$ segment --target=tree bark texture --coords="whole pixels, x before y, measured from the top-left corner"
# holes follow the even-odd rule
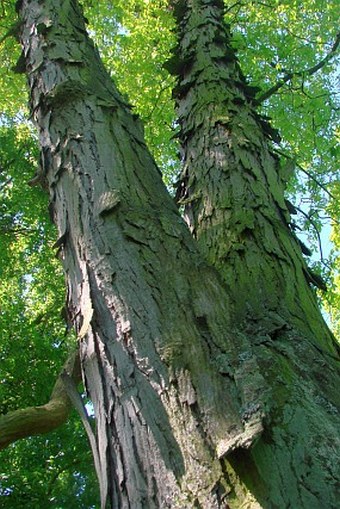
[[[300,357],[290,361],[291,343],[299,343],[277,311],[281,295],[276,288],[282,284],[282,257],[275,243],[268,283],[262,271],[264,302],[268,305],[270,290],[274,302],[267,327],[233,329],[236,291],[227,291],[218,271],[206,262],[163,185],[160,174],[144,143],[141,124],[117,91],[86,33],[83,17],[75,0],[24,0],[17,3],[22,20],[21,43],[31,94],[31,113],[40,133],[41,168],[37,178],[49,190],[51,215],[60,233],[55,245],[66,275],[68,316],[77,331],[84,383],[94,406],[96,418],[95,456],[103,509],[107,503],[114,508],[192,507],[213,508],[240,507],[243,502],[249,507],[318,507],[319,491],[328,507],[334,507],[334,484],[336,463],[328,464],[328,457],[334,457],[336,427],[334,369],[316,348],[308,346],[306,363],[300,366]],[[278,212],[286,214],[276,180],[269,175],[254,176],[250,167],[239,178],[233,165],[233,179],[240,184],[240,205],[244,200],[243,194],[259,181],[264,210],[276,209],[268,235],[274,237],[276,224],[281,243],[286,246],[286,225],[279,222]],[[213,173],[222,168],[223,144],[213,136],[205,156]],[[265,144],[258,118],[252,119],[252,145]],[[256,275],[260,270],[256,257],[261,256],[259,247],[245,235],[244,248],[251,249]],[[254,445],[242,472],[244,453],[263,432],[263,422],[267,426],[258,454]],[[250,239],[255,238],[259,202],[247,220]],[[225,241],[231,251],[245,224],[233,234],[227,230]],[[243,149],[239,159],[254,160],[253,148]],[[217,176],[205,184],[216,188],[218,196],[230,191],[219,189]],[[284,292],[285,319],[294,307]],[[276,452],[280,455],[268,479],[268,465]],[[218,117],[214,125],[225,139],[225,127]],[[262,172],[275,160],[267,150]],[[245,284],[240,286],[240,310],[245,304]],[[225,210],[218,201],[211,208],[223,217]],[[320,348],[334,353],[330,341],[325,340]],[[208,197],[199,212],[208,218]],[[316,470],[309,467],[313,462],[323,469],[315,482]],[[248,131],[239,126],[237,136],[247,138]],[[188,2],[198,15],[203,5]],[[239,273],[239,263],[234,255],[229,257]],[[322,393],[315,383],[316,371],[320,377]],[[299,441],[300,428],[307,436]],[[204,242],[213,244],[210,234]],[[297,322],[301,322],[301,313],[297,310]],[[237,192],[236,182],[229,195]],[[323,444],[316,448],[315,437]],[[255,324],[260,311],[253,314]],[[242,113],[248,121],[252,114]],[[205,251],[209,261],[216,261]],[[254,351],[261,362],[260,369]]]
[[[186,220],[202,251],[222,276],[228,289],[231,320],[252,339],[253,351],[271,393],[273,405],[267,415],[266,431],[250,453],[235,454],[233,463],[242,478],[247,477],[249,486],[265,507],[335,507],[337,485],[330,480],[340,478],[336,458],[329,462],[339,438],[337,427],[339,401],[337,388],[339,347],[327,327],[317,306],[315,295],[309,286],[311,275],[301,253],[299,243],[289,227],[291,221],[284,197],[284,191],[287,175],[272,150],[272,141],[279,142],[278,133],[256,111],[255,89],[246,83],[232,46],[229,28],[224,22],[224,2],[216,0],[173,1],[178,24],[178,44],[167,66],[179,78],[174,93],[179,117],[183,170],[178,186],[177,198],[184,207]],[[319,478],[316,488],[312,478]]]
[[[190,507],[198,504],[203,507],[226,507],[225,499],[233,490],[226,477],[223,457],[235,448],[250,446],[261,431],[266,390],[246,337],[231,331],[228,310],[228,298],[216,272],[203,261],[191,236],[161,180],[161,176],[144,144],[140,123],[120,97],[87,36],[82,16],[74,0],[38,2],[26,0],[18,4],[23,23],[21,37],[26,70],[30,87],[32,116],[39,130],[41,149],[41,168],[36,178],[49,189],[51,214],[59,230],[56,248],[66,274],[68,315],[77,332],[85,386],[93,403],[97,422],[96,465],[101,487],[102,508],[108,499],[112,507]]]
[[[256,112],[256,89],[248,85],[243,75],[232,46],[230,32],[223,19],[224,1],[189,0],[173,2],[178,21],[179,43],[168,65],[169,70],[178,77],[178,84],[174,92],[177,104],[184,171],[178,184],[178,199],[185,208],[186,220],[210,262],[217,267],[227,283],[234,309],[233,314],[238,323],[243,320],[258,319],[269,313],[280,314],[281,318],[288,317],[303,332],[323,337],[319,339],[327,350],[336,351],[330,333],[325,334],[325,327],[314,296],[308,284],[312,277],[302,257],[300,245],[289,227],[291,220],[284,196],[286,174],[268,141],[279,141],[278,132],[272,128],[267,119]]]

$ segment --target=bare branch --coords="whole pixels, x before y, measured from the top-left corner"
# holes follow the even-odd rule
[[[152,116],[158,105],[162,95],[167,89],[171,89],[172,87],[172,85],[167,83],[164,85],[162,85],[159,91],[159,93],[151,110],[145,119],[145,122],[149,122]]]
[[[5,181],[0,184],[0,191],[1,191],[13,181],[13,178],[11,177],[9,178]]]
[[[321,188],[327,193],[330,198],[335,199],[335,197],[327,188],[324,184],[323,184],[317,179],[311,173],[304,169],[301,165],[297,164],[295,165],[312,180]]]
[[[34,230],[30,228],[11,226],[6,225],[4,226],[0,225],[0,233],[4,235],[12,235],[16,236],[23,235],[30,235],[36,233],[36,230]]]
[[[297,39],[308,43],[309,44],[314,44],[318,45],[323,46],[328,42],[326,41],[320,41],[314,40],[310,38],[305,37],[298,35],[297,34],[290,30],[288,26],[286,26],[285,29],[291,36]]]
[[[245,5],[241,2],[235,2],[235,3],[230,6],[231,7],[226,7],[225,13],[228,13],[229,12],[237,6],[241,7]]]

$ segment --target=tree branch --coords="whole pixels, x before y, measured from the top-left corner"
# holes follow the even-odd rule
[[[54,486],[59,476],[65,472],[66,472],[78,465],[81,465],[83,460],[78,458],[61,467],[57,469],[48,483],[46,493],[47,500],[51,495],[53,491],[54,487]]]
[[[303,168],[300,164],[296,163],[296,166],[312,180],[321,188],[325,191],[324,192],[328,194],[330,198],[334,199],[335,201],[335,196],[328,190],[326,186],[322,183],[309,172]]]
[[[310,222],[314,229],[317,236],[319,249],[320,255],[320,259],[322,262],[324,261],[322,243],[320,233],[317,226],[315,222],[311,217],[310,215],[305,212],[299,207],[295,205],[294,204],[295,209],[299,212]]]
[[[172,88],[172,86],[171,84],[167,84],[161,86],[159,93],[152,108],[151,109],[150,113],[144,118],[145,122],[149,122],[153,114],[159,103],[160,99],[162,95],[167,89]]]
[[[13,178],[11,177],[9,178],[5,181],[0,184],[0,191],[1,191],[8,185],[13,181]],[[3,168],[0,167],[0,175]]]
[[[37,231],[29,228],[22,227],[18,227],[4,226],[0,225],[0,233],[4,235],[12,235],[16,236],[23,235],[29,235],[35,233]]]
[[[68,395],[62,379],[63,374],[67,373],[74,381],[78,385],[81,380],[80,364],[78,350],[70,355],[57,379],[50,398],[49,402],[44,405],[24,408],[12,411],[0,416],[0,450],[4,449],[13,442],[19,439],[34,435],[44,434],[49,432],[63,424],[67,419],[73,405],[72,404]]]
[[[301,71],[290,72],[286,73],[282,79],[278,81],[275,85],[259,96],[256,100],[256,104],[260,104],[277,92],[281,88],[289,81],[296,76],[300,76],[304,77],[313,75],[325,65],[327,64],[329,60],[333,57],[337,50],[339,46],[340,42],[340,31],[336,37],[335,41],[330,52],[317,64],[311,68]]]
[[[329,197],[335,200],[335,196],[329,191],[325,185],[317,179],[314,175],[303,168],[300,164],[295,161],[295,166],[304,173],[312,180],[321,188],[323,189],[325,193],[327,193]],[[292,157],[284,152],[284,151],[278,149],[274,149],[274,152],[290,160],[292,159]]]

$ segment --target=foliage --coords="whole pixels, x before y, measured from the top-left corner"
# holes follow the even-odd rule
[[[340,332],[339,298],[340,266],[337,251],[340,247],[339,205],[340,191],[337,161],[339,154],[339,133],[336,128],[339,97],[336,92],[338,58],[335,54],[316,73],[307,73],[328,56],[337,41],[337,3],[324,0],[279,0],[226,2],[226,19],[231,25],[242,68],[251,83],[261,88],[258,95],[261,111],[272,117],[274,125],[280,130],[283,142],[275,147],[288,167],[292,159],[298,172],[290,179],[288,189],[290,199],[297,207],[298,214],[294,216],[295,228],[314,252],[314,261],[326,275],[330,284],[326,307],[336,330]],[[0,390],[1,412],[46,401],[72,341],[65,333],[65,327],[60,314],[63,306],[64,294],[61,272],[53,251],[56,233],[47,216],[47,198],[40,188],[26,186],[38,166],[37,145],[34,132],[24,119],[27,100],[24,77],[11,71],[21,53],[15,38],[6,36],[16,22],[12,1],[2,0],[0,7],[0,90],[0,240],[1,246],[0,287],[1,379]],[[173,80],[163,67],[174,43],[174,23],[167,0],[85,0],[84,7],[89,29],[112,76],[144,121],[146,138],[169,186],[175,181],[179,168],[178,148],[176,142],[176,118],[171,98]],[[45,437],[37,437],[19,442],[1,454],[0,491],[1,507],[36,507],[47,500],[50,507],[95,507],[96,487],[91,460],[79,420],[74,416],[63,428]],[[333,248],[330,252],[321,252],[324,234],[322,228],[332,229]],[[262,101],[261,97],[280,82],[284,82],[274,93]]]
[[[27,100],[26,88],[25,87],[26,81],[23,75],[13,73],[13,68],[18,60],[20,55],[20,47],[15,37],[15,32],[17,28],[17,17],[14,10],[14,2],[11,0],[2,0],[0,6],[0,53],[1,57],[0,76],[0,88],[1,92],[0,99],[0,113],[14,117],[25,108]]]
[[[340,286],[340,258],[338,254],[340,250],[340,219],[334,219],[332,225],[331,239],[334,246],[330,254],[330,265],[331,269],[330,284],[329,290],[326,296],[325,303],[325,307],[329,314],[330,322],[332,328],[335,333],[336,337],[340,338],[340,294],[339,290]],[[332,218],[340,218],[340,186],[339,183],[333,186],[332,192],[334,195],[334,199],[329,207],[329,212]]]
[[[33,437],[19,442],[1,453],[1,468],[0,487],[1,507],[10,509],[26,507],[35,508],[41,506],[57,509],[74,508],[90,509],[98,507],[97,502],[98,497],[97,484],[93,467],[93,461],[90,449],[85,446],[82,425],[74,414],[65,426],[45,437]]]
[[[46,215],[46,198],[41,189],[35,188],[29,192],[27,182],[32,176],[37,155],[36,141],[32,138],[27,125],[3,125],[0,130],[1,200],[0,232],[2,249],[1,282],[0,294],[1,298],[1,340],[2,375],[4,379],[1,386],[3,411],[13,410],[18,403],[17,399],[20,393],[20,405],[38,401],[43,396],[36,380],[34,370],[45,374],[51,391],[53,384],[53,376],[47,376],[48,372],[56,373],[60,367],[60,345],[64,327],[59,316],[62,296],[61,290],[60,269],[52,257],[51,247],[54,231]],[[23,393],[20,388],[21,385],[26,388]],[[49,265],[45,264],[46,259],[50,259]],[[51,344],[55,348],[51,352]]]

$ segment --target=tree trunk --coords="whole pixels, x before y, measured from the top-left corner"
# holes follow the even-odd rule
[[[226,282],[233,305],[233,316],[236,321],[260,320],[269,313],[289,319],[302,332],[316,335],[321,346],[334,353],[335,347],[333,339],[325,327],[314,296],[307,283],[312,279],[308,268],[302,258],[300,245],[289,227],[291,221],[284,196],[286,174],[268,140],[280,140],[277,131],[271,127],[267,120],[256,112],[255,88],[248,85],[242,73],[231,43],[230,31],[223,21],[223,0],[175,2],[179,31],[179,44],[167,65],[170,71],[178,77],[178,85],[174,91],[179,117],[184,171],[178,184],[177,198],[185,207],[186,221],[209,261],[216,266]]]
[[[265,507],[335,507],[336,501],[329,478],[336,479],[339,472],[336,459],[330,462],[338,436],[335,421],[339,401],[336,380],[335,362],[339,348],[323,319],[314,294],[308,283],[313,279],[302,256],[298,241],[290,229],[290,217],[284,197],[285,173],[271,147],[273,140],[278,142],[278,133],[256,111],[255,89],[248,85],[241,71],[231,43],[230,31],[223,21],[224,2],[217,0],[173,1],[178,27],[178,45],[167,68],[179,78],[174,92],[179,118],[183,165],[183,171],[178,185],[177,198],[184,207],[186,220],[208,261],[217,268],[227,287],[231,305],[230,312],[232,323],[244,331],[251,340],[253,353],[271,391],[273,406],[267,416],[266,431],[251,452],[234,454],[233,465]]]
[[[79,341],[85,385],[93,402],[97,423],[97,469],[101,484],[102,506],[108,496],[112,507],[181,507],[199,502],[202,506],[219,507],[219,500],[227,490],[220,459],[236,446],[248,447],[261,430],[263,384],[253,360],[247,358],[248,374],[235,382],[229,371],[237,373],[244,367],[237,354],[248,349],[246,339],[230,333],[227,296],[215,272],[202,261],[195,244],[164,187],[159,173],[144,144],[138,120],[133,117],[115,89],[86,34],[82,18],[75,1],[55,2],[22,2],[21,13],[24,24],[21,37],[31,91],[31,111],[39,130],[42,153],[41,181],[49,188],[51,213],[61,235],[56,243],[67,279],[67,307],[70,321],[75,325]],[[256,410],[251,415],[242,416],[242,403],[253,405]],[[252,371],[257,374],[253,384]]]
[[[240,507],[244,501],[251,507],[326,507],[335,507],[334,472],[336,465],[333,449],[336,437],[334,399],[337,395],[331,358],[321,351],[332,350],[329,341],[322,342],[319,349],[311,347],[300,331],[299,342],[288,321],[292,305],[285,310],[285,322],[274,325],[269,314],[270,327],[233,331],[235,291],[227,292],[216,269],[207,264],[162,183],[161,176],[145,146],[140,123],[114,87],[86,33],[82,15],[75,0],[21,0],[18,5],[22,21],[21,38],[24,60],[30,88],[32,116],[39,130],[42,159],[38,179],[49,189],[51,214],[60,232],[56,245],[66,276],[68,318],[77,331],[84,382],[96,414],[95,460],[101,488],[102,508],[108,503],[113,508],[194,507],[215,508]],[[262,433],[264,417],[267,426],[264,437],[246,458],[249,465],[243,465],[244,453]],[[270,289],[276,303],[281,299],[274,284],[263,285],[267,303]],[[261,188],[263,201],[269,199],[268,210],[278,204],[267,193],[271,186]],[[303,353],[290,359],[299,349],[301,344],[308,359],[300,366]],[[279,455],[275,464],[276,471],[269,473],[275,453]],[[317,374],[323,389],[327,381],[326,393],[319,393]],[[259,249],[252,254],[254,260],[261,254]],[[250,485],[248,493],[241,482]],[[259,368],[253,349],[260,360]]]

